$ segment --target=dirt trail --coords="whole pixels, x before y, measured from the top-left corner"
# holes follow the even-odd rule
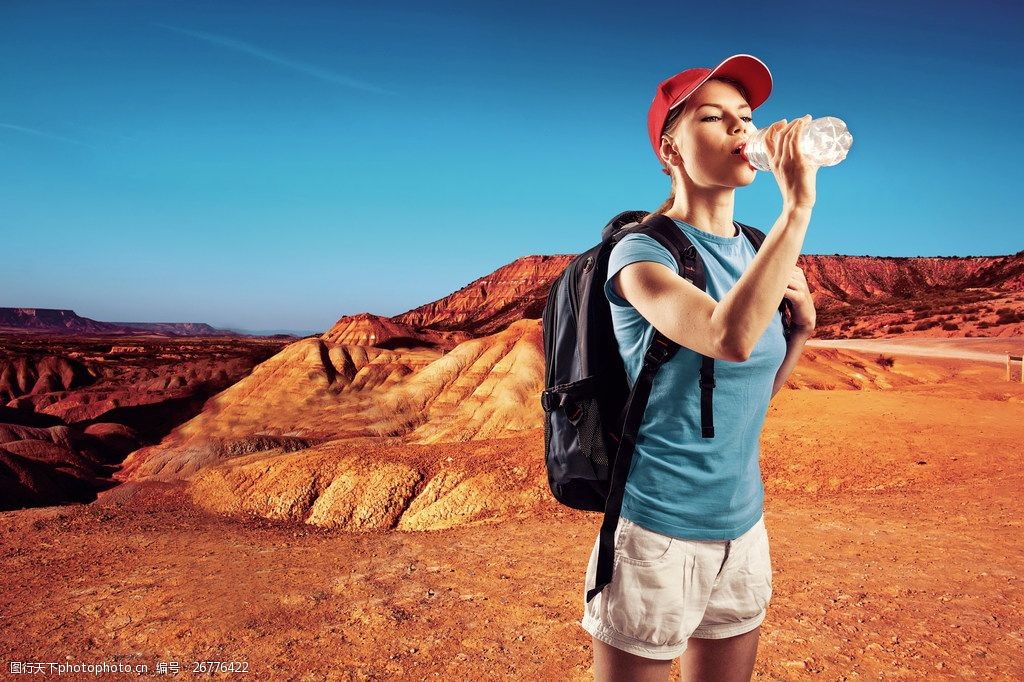
[[[962,338],[836,339],[809,339],[807,346],[824,348],[829,347],[871,352],[910,355],[925,357],[969,360],[1005,364],[1007,353],[1021,355],[1024,350],[1024,337],[1008,337],[1004,338]]]

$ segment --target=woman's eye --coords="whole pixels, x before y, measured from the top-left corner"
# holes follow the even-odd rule
[[[717,119],[721,117],[715,116],[709,116],[704,118],[703,117],[702,121],[706,121],[712,119]],[[752,117],[740,117],[748,122],[752,122]]]

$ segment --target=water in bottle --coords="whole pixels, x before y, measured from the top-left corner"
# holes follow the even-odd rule
[[[809,121],[805,126],[798,143],[798,147],[801,153],[818,166],[834,166],[845,159],[853,140],[844,121],[835,117],[828,116]],[[770,158],[764,139],[767,127],[754,133],[747,141],[740,152],[753,169],[764,171],[771,171]]]

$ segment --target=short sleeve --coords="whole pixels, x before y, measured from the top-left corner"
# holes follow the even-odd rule
[[[674,272],[678,272],[678,266],[669,251],[656,240],[648,235],[637,233],[633,233],[625,236],[615,245],[609,255],[608,272],[604,287],[605,296],[612,304],[622,307],[633,307],[627,301],[615,293],[611,285],[612,278],[625,266],[635,262],[644,261],[651,261],[663,264]]]

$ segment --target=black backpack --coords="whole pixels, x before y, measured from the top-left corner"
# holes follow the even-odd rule
[[[668,250],[680,267],[679,274],[706,292],[704,265],[695,247],[673,220],[659,213],[640,223],[647,211],[626,211],[614,217],[603,229],[600,243],[575,257],[551,285],[542,317],[545,363],[545,389],[541,395],[544,418],[545,453],[550,490],[560,503],[579,510],[604,512],[595,587],[587,592],[588,602],[612,580],[614,535],[619,518],[626,479],[654,377],[660,366],[672,358],[680,346],[656,330],[631,391],[614,334],[610,305],[603,291],[611,248],[628,233],[643,233],[655,239]],[[712,393],[714,386],[714,358],[702,356],[700,372],[702,438],[713,438]],[[758,251],[766,235],[758,229],[735,222]],[[784,332],[788,340],[787,298],[782,301]]]

